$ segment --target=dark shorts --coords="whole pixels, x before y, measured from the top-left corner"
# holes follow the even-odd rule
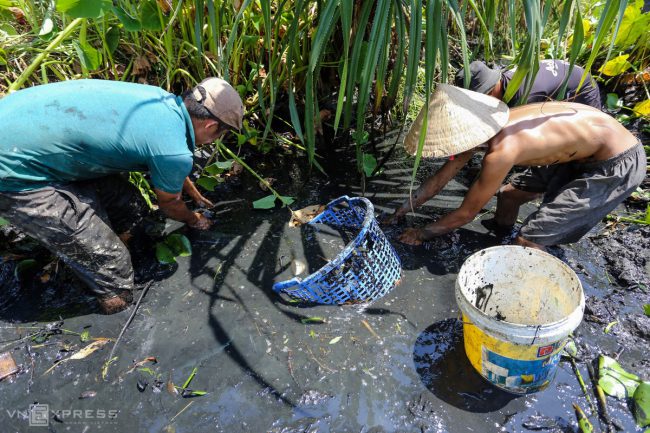
[[[129,252],[117,235],[128,231],[137,225],[147,213],[148,209],[139,191],[128,180],[128,176],[114,175],[96,179],[49,186],[28,191],[14,192],[0,192],[0,214],[12,224],[39,241],[69,266],[89,287],[98,296],[110,296],[124,289],[133,290],[133,269]]]
[[[513,177],[510,184],[517,189],[530,192],[544,193],[543,201],[538,210],[530,215],[525,221],[519,233],[525,239],[546,246],[576,242],[633,192],[637,189],[646,176],[646,157],[643,146],[639,143],[627,150],[605,161],[582,163],[575,162],[541,167],[531,167]]]

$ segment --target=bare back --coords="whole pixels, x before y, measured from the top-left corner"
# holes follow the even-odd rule
[[[637,139],[614,118],[592,107],[582,104],[563,102],[548,102],[525,105],[511,110],[508,124],[494,137],[490,140],[488,153],[507,155],[507,159],[514,165],[527,166],[539,166],[565,163],[571,161],[603,161],[621,153],[636,144]]]

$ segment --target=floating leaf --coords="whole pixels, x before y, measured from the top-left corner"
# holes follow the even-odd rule
[[[650,382],[642,382],[637,388],[633,395],[634,405],[634,413],[637,424],[641,427],[645,427],[650,425]]]
[[[305,324],[312,323],[325,323],[325,319],[321,317],[307,317],[309,318],[305,318],[301,319],[301,323]]]
[[[627,61],[629,54],[625,54],[616,57],[610,60],[604,65],[600,69],[600,73],[601,71],[604,75],[613,76],[620,75],[633,65]]]
[[[342,337],[340,336],[339,336],[332,338],[329,342],[329,344],[334,344],[338,343],[341,339]]]
[[[650,116],[650,99],[645,100],[634,105],[633,111],[637,114],[643,116]]]
[[[609,334],[612,328],[617,324],[618,324],[618,321],[615,321],[611,322],[605,327],[604,332],[605,334]]]
[[[66,13],[73,18],[100,18],[105,12],[111,8],[112,4],[111,0],[57,0],[56,5],[56,9],[60,12]]]
[[[599,359],[599,378],[598,383],[606,394],[618,398],[624,398],[632,396],[640,382],[639,377],[624,370],[617,361],[607,356],[601,355]]]
[[[364,172],[366,177],[371,177],[373,174],[377,166],[377,162],[375,157],[373,155],[364,153],[362,157],[362,163]]]
[[[190,375],[183,385],[182,388],[185,389],[188,387],[195,376],[197,371],[197,367],[195,367],[192,371]]]
[[[609,110],[616,110],[622,107],[623,106],[623,102],[616,93],[607,93],[606,105]]]
[[[272,194],[260,199],[253,202],[253,208],[256,209],[270,209],[275,207],[275,203],[276,197]]]
[[[569,340],[565,345],[563,351],[563,353],[567,356],[571,358],[575,358],[577,355],[577,347],[574,341],[573,340]]]
[[[174,253],[172,251],[165,243],[159,242],[156,245],[156,257],[159,262],[163,264],[171,264],[176,262]]]
[[[192,254],[192,250],[190,242],[187,237],[181,234],[175,233],[168,236],[165,241],[166,245],[170,248],[174,255],[183,257],[185,256],[189,256]]]
[[[56,363],[45,372],[44,375],[50,372],[56,367],[64,362],[72,360],[77,360],[86,358],[88,356],[104,346],[111,340],[107,338],[99,338],[94,341],[88,345],[76,352],[68,358],[66,358]]]

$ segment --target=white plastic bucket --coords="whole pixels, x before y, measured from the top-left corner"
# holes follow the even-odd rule
[[[495,385],[507,391],[520,394],[534,392],[544,389],[554,378],[562,349],[568,336],[581,322],[585,304],[582,286],[575,272],[560,260],[540,250],[518,246],[499,246],[482,250],[469,257],[461,267],[456,282],[456,299],[463,316],[464,345],[468,358],[473,366],[482,376]]]

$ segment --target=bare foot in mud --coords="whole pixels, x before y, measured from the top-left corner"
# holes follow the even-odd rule
[[[515,225],[501,225],[496,222],[494,217],[490,219],[486,219],[479,221],[489,232],[493,233],[498,236],[507,236],[511,234]]]
[[[128,307],[131,303],[133,299],[132,292],[128,290],[124,290],[119,294],[114,296],[101,298],[97,298],[100,308],[102,314],[109,315],[122,311]]]

